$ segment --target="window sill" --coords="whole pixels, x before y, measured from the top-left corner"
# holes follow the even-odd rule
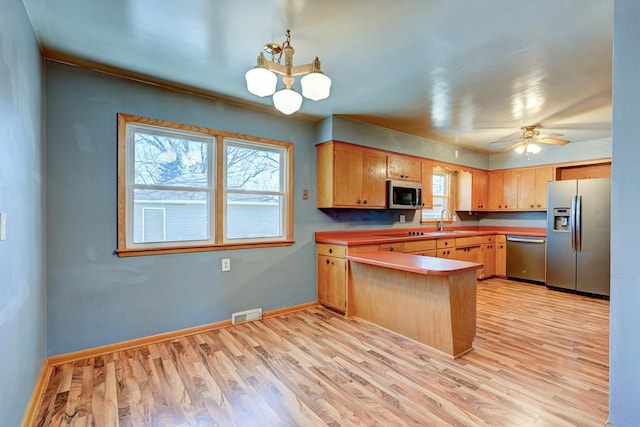
[[[127,257],[153,255],[172,254],[226,250],[245,249],[260,248],[277,247],[290,246],[294,244],[294,241],[279,241],[277,242],[264,242],[254,243],[232,244],[200,246],[176,247],[155,248],[135,249],[116,249],[115,254],[119,257]]]

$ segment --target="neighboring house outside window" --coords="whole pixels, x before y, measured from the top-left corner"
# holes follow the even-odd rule
[[[293,147],[291,143],[248,137],[220,131],[127,115],[119,114],[118,195],[118,254],[122,256],[238,248],[291,245],[293,233],[292,180]]]

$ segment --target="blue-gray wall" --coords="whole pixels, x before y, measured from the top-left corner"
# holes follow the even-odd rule
[[[266,311],[316,300],[314,231],[326,227],[329,220],[315,208],[315,196],[302,201],[302,191],[305,187],[314,195],[316,167],[313,123],[281,115],[247,109],[214,100],[53,62],[46,62],[47,186],[47,219],[48,355],[54,355],[228,319],[233,312],[259,307]],[[292,142],[294,146],[295,244],[289,247],[119,258],[113,253],[116,247],[117,139],[116,114],[119,112]],[[221,273],[221,258],[231,258],[232,272]]]
[[[614,0],[614,33],[613,118],[612,207],[611,284],[610,371],[610,422],[617,427],[640,426],[640,365],[638,361],[640,350],[640,272],[638,266],[638,243],[640,239],[640,230],[637,219],[637,213],[640,208],[640,200],[638,196],[640,185],[640,174],[638,167],[640,156],[640,144],[638,140],[638,125],[640,113],[640,85],[639,80],[640,60],[640,25],[640,3],[636,0]]]
[[[20,424],[38,376],[42,368],[46,350],[44,258],[43,171],[42,113],[43,105],[43,68],[38,46],[22,2],[18,0],[0,0],[0,212],[6,212],[6,239],[0,243],[0,425],[15,426]]]

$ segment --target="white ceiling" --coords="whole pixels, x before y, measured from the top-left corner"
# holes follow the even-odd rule
[[[340,115],[440,141],[481,150],[501,151],[517,139],[521,126],[540,122],[544,133],[561,133],[573,143],[611,137],[611,89],[613,1],[597,0],[261,0],[23,0],[45,56],[201,92],[230,101],[271,109],[271,98],[259,98],[247,93],[243,74],[255,65],[256,58],[266,42],[283,42],[285,29],[291,28],[291,44],[295,49],[294,66],[309,63],[318,55],[324,71],[333,80],[331,97],[317,102],[305,100],[298,116],[317,118]]]

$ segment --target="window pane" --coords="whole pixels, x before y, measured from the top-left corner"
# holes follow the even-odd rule
[[[236,145],[228,143],[226,147],[227,185],[227,189],[233,190],[264,191],[272,191],[277,192],[281,191],[281,165],[283,154],[281,151],[274,151]]]
[[[282,225],[283,223],[283,196],[235,194],[227,194],[227,201],[226,234],[228,239],[279,237],[283,235]]]
[[[447,175],[443,174],[434,173],[432,176],[433,196],[445,196],[447,191]]]
[[[134,178],[135,184],[181,186],[205,188],[208,186],[207,176],[208,156],[208,142],[190,140],[144,132],[136,131],[134,135]]]
[[[161,190],[147,190],[135,189],[134,194],[134,243],[209,240],[209,228],[210,202],[208,193],[204,192],[171,191]]]

